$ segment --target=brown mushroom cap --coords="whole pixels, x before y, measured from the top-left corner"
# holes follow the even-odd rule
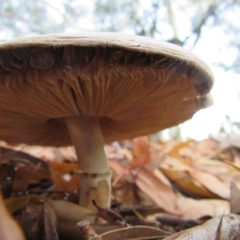
[[[195,112],[208,105],[209,92],[213,83],[213,76],[208,66],[192,53],[174,45],[144,37],[127,35],[116,33],[83,33],[68,35],[63,34],[38,36],[19,39],[0,44],[0,139],[8,142],[58,146],[72,144],[63,118],[74,116],[90,116],[98,118],[105,142],[130,138],[155,132],[178,124],[192,117]]]

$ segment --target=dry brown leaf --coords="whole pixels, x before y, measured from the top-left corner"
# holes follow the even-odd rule
[[[14,182],[13,185],[13,189],[19,191],[26,191],[28,187],[28,186],[31,182],[33,180],[33,176],[36,175],[36,174],[38,167],[34,167],[27,165],[28,166],[23,166],[18,168],[15,172]]]
[[[145,137],[141,137],[134,139],[133,152],[133,158],[130,165],[132,167],[141,167],[150,162],[151,161],[150,152],[150,142],[149,137],[143,136]]]
[[[58,240],[58,236],[56,230],[56,224],[57,220],[53,210],[46,201],[40,201],[36,199],[30,197],[25,210],[23,213],[23,217],[22,222],[23,228],[28,239],[43,240]]]
[[[124,172],[126,171],[126,167],[122,166],[120,162],[114,160],[110,160],[109,162],[111,167],[116,173],[118,175],[119,175]]]
[[[164,171],[165,171],[167,175],[170,171],[183,172],[187,173],[191,178],[196,180],[200,185],[202,185],[210,191],[216,195],[221,197],[222,198],[229,199],[230,197],[230,183],[224,182],[222,182],[219,178],[214,175],[198,170],[195,169],[193,164],[189,165],[185,160],[182,160],[181,162],[177,159],[168,157],[159,167]],[[169,177],[173,177],[172,181],[175,181],[177,185],[178,183],[173,174],[167,176]]]
[[[164,174],[176,185],[183,189],[183,190],[188,192],[190,194],[197,194],[198,196],[211,197],[215,197],[217,196],[210,191],[202,184],[197,181],[191,176],[190,172],[192,171],[192,167],[188,165],[182,161],[181,162],[174,158],[168,157],[166,159],[159,167]]]
[[[160,179],[160,181],[164,183],[166,185],[170,187],[172,186],[170,180],[166,177],[168,176],[164,175],[163,171],[161,171],[161,170],[157,168],[158,169],[154,169],[153,172],[156,177]]]
[[[152,200],[143,193],[136,187],[135,183],[125,180],[120,182],[113,188],[114,197],[116,202],[121,204],[122,206],[127,207],[133,208],[135,205],[139,205],[140,204],[144,206],[150,206],[153,204]]]
[[[25,240],[22,230],[16,222],[11,216],[5,207],[1,194],[0,195],[0,239],[3,240]]]
[[[118,162],[114,160],[110,160],[109,163],[110,161],[110,165],[113,170],[114,170],[117,175],[114,179],[112,183],[112,186],[115,186],[119,181],[122,177],[128,174],[129,174],[129,167],[125,167],[123,166]]]
[[[182,156],[179,153],[180,150],[187,147],[188,149],[189,147],[189,145],[195,141],[193,140],[187,140],[189,141],[181,142],[179,143],[172,148],[171,151],[169,151],[168,155],[172,157],[176,157],[180,159],[181,160],[182,160]]]
[[[56,229],[56,223],[57,221],[56,216],[53,210],[46,201],[45,203],[44,201],[44,225],[46,237],[47,240],[58,240],[58,235]]]
[[[194,170],[192,170],[189,172],[192,177],[193,178],[203,185],[208,189],[214,193],[222,198],[226,199],[230,199],[230,185],[229,183],[225,183],[221,181],[215,176],[207,173]]]
[[[240,162],[235,162],[233,163],[227,159],[223,159],[224,162],[230,165],[235,168],[239,171],[240,171]]]
[[[10,197],[12,191],[12,187],[14,179],[15,172],[14,170],[14,166],[13,166],[9,164],[1,164],[0,162],[0,195],[2,192],[3,198],[7,198]],[[1,155],[0,158],[1,160]]]
[[[224,213],[229,213],[230,211],[230,207],[229,202],[225,200],[209,199],[195,199],[189,198],[182,196],[178,195],[178,202],[179,208],[182,213],[181,217],[183,218],[181,219],[188,219],[197,220],[204,217],[208,216],[209,217],[213,217],[218,216]],[[147,217],[147,221],[154,221],[158,216],[162,216],[162,213],[154,213],[156,214],[148,215]]]
[[[32,196],[30,197],[47,203],[51,208],[56,216],[57,222],[57,231],[62,238],[66,237],[66,239],[70,239],[74,236],[79,236],[79,230],[77,226],[77,222],[84,220],[88,220],[92,223],[95,223],[97,218],[96,214],[90,210],[75,204],[65,201],[60,200],[54,201],[50,199],[37,196]],[[5,203],[10,213],[14,213],[21,210],[24,210],[26,207],[30,196],[24,196],[20,197],[16,197],[7,199],[6,198]]]
[[[49,167],[49,171],[50,169],[51,176],[55,184],[55,190],[58,191],[69,191],[68,184],[68,182],[64,180],[63,175],[54,167],[55,166],[50,164]]]
[[[68,191],[75,191],[79,189],[80,187],[80,176],[75,174],[76,175],[73,175],[71,179],[67,182],[68,184]]]
[[[196,152],[197,152],[203,156],[212,156],[218,154],[219,150],[220,150],[221,146],[220,142],[214,139],[210,138],[200,141],[197,141],[193,142],[191,147],[195,153]]]
[[[73,171],[79,169],[78,164],[72,163],[65,163],[53,162],[49,162],[49,167],[51,175],[52,178],[55,184],[55,190],[58,191],[74,191],[79,189],[80,183],[80,176],[76,174],[75,174],[71,176],[70,173]],[[64,177],[65,174],[69,174],[70,178],[69,182],[65,180]]]
[[[62,175],[73,172],[74,170],[78,170],[79,169],[79,165],[76,163],[67,163],[61,162],[51,161],[53,162],[48,162],[48,166],[49,165],[60,172]]]
[[[157,228],[150,227],[144,226],[133,226],[135,227],[130,227],[122,229],[114,230],[100,235],[102,238],[102,240],[121,240],[140,239],[138,240],[145,239],[153,239],[153,237],[158,238],[156,239],[166,236],[166,232],[163,231]]]
[[[221,232],[222,228],[223,221],[224,213],[220,219],[220,221],[217,227],[216,235],[215,236],[215,240],[220,240],[221,239],[221,235],[222,231]]]
[[[77,224],[81,233],[82,237],[80,238],[83,240],[102,240],[102,239],[99,235],[95,233],[94,229],[91,228],[90,223],[90,222],[84,220],[82,221]]]
[[[192,167],[198,172],[203,172],[211,175],[216,177],[221,183],[229,188],[230,184],[232,181],[236,183],[236,185],[240,187],[240,177],[239,170],[232,165],[224,162],[219,161],[215,161],[211,159],[203,159],[203,158],[193,163]]]
[[[166,211],[175,214],[181,214],[178,204],[177,197],[175,193],[172,189],[172,188],[166,185],[157,177],[150,171],[144,167],[135,172],[135,183],[139,188],[143,192],[149,196],[159,207],[164,209]]]
[[[96,221],[96,214],[92,211],[83,207],[82,207],[77,204],[72,203],[65,201],[59,200],[55,201],[48,199],[46,199],[46,200],[52,208],[53,209],[55,214],[56,214],[58,223],[62,221],[63,222],[65,222],[70,225],[85,219],[85,220],[89,220],[92,224],[93,223]]]
[[[234,182],[232,182],[231,185],[231,192],[230,205],[231,213],[239,214],[240,212],[240,204],[239,206],[240,200],[240,191]]]
[[[230,206],[229,201],[224,200],[212,199],[194,199],[181,196],[179,196],[178,199],[178,205],[182,213],[182,217],[189,219],[197,219],[201,218],[205,216],[212,216],[210,217],[218,216],[224,213],[229,213],[230,211]]]
[[[200,183],[194,179],[188,171],[179,171],[175,169],[162,168],[163,173],[175,184],[180,187],[183,191],[188,193],[190,195],[204,197],[211,198],[215,198],[218,196],[216,195],[210,191]]]
[[[191,219],[184,219],[181,217],[174,216],[169,214],[163,213],[164,214],[159,214],[156,218],[157,221],[160,222],[161,226],[165,225],[170,226],[174,229],[178,230],[182,230],[185,229],[199,225],[200,221]]]
[[[46,172],[48,171],[48,167],[46,163],[39,158],[33,156],[27,153],[21,151],[17,148],[15,148],[19,150],[15,150],[10,148],[0,147],[1,155],[1,160],[4,162],[9,162],[10,159],[12,163],[24,163],[33,166],[40,165],[40,168]]]
[[[103,208],[97,205],[96,201],[94,199],[93,201],[93,205],[97,208],[98,212],[97,212],[99,216],[106,220],[109,223],[120,223],[121,225],[125,225],[125,221],[122,216],[115,211],[112,210],[108,208]]]
[[[233,214],[228,214],[226,215],[212,218],[203,224],[199,226],[185,230],[183,231],[168,237],[164,239],[167,240],[184,240],[188,239],[201,240],[207,240],[214,239],[219,240],[240,239],[239,225],[240,223],[240,216]],[[221,223],[221,227],[219,229],[220,233],[218,235],[218,228],[220,223]]]
[[[47,201],[54,211],[55,214],[57,218],[57,232],[58,232],[61,239],[81,239],[81,234],[78,228],[77,223],[83,220],[87,220],[91,223],[95,223],[97,218],[96,214],[90,210],[75,204],[65,201],[57,200],[59,201],[53,201],[48,199]]]
[[[225,163],[221,161],[217,161],[210,158],[202,157],[193,162],[192,167],[196,170],[202,171],[204,172],[218,176],[220,174],[225,174],[225,173],[229,174],[229,171],[235,170],[232,167]]]
[[[175,169],[179,171],[187,171],[191,169],[191,165],[190,167],[189,162],[186,162],[184,158],[181,162],[178,158],[175,158],[167,156],[166,158],[159,166],[160,170],[162,168],[166,168]]]

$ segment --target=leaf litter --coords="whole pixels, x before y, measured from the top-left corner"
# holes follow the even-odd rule
[[[140,137],[130,141],[115,142],[110,145],[106,145],[105,150],[113,170],[113,189],[111,209],[99,208],[95,199],[94,205],[99,209],[97,213],[78,205],[78,190],[80,186],[78,171],[78,166],[73,148],[56,148],[20,145],[12,146],[0,141],[0,184],[1,188],[0,205],[0,240],[21,239],[44,239],[49,240],[64,239],[101,239],[105,240],[110,239],[212,239],[220,240],[225,239],[240,239],[238,228],[240,221],[239,213],[240,187],[240,153],[239,148],[231,145],[226,147],[216,140],[208,139],[201,141],[190,140],[186,141],[150,141],[149,137]]]

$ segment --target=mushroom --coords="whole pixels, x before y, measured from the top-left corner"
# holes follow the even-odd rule
[[[0,139],[10,143],[24,143],[32,145],[63,146],[74,144],[81,172],[80,177],[81,184],[80,199],[80,204],[93,209],[92,199],[95,199],[99,206],[110,207],[111,185],[111,170],[104,151],[104,143],[109,143],[113,141],[132,138],[142,135],[150,134],[178,124],[192,117],[194,113],[210,104],[209,92],[213,84],[213,76],[208,66],[196,56],[187,50],[171,44],[144,37],[127,35],[116,33],[82,33],[78,34],[63,34],[38,36],[18,39],[0,44]]]

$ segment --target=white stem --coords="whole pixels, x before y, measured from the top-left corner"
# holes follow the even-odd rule
[[[68,128],[71,139],[75,147],[78,160],[81,171],[80,178],[81,176],[80,182],[81,181],[80,185],[81,189],[80,194],[80,204],[91,209],[96,209],[92,204],[92,200],[95,199],[98,205],[104,207],[110,207],[111,191],[111,172],[109,164],[104,151],[104,143],[101,131],[99,124],[98,119],[91,117],[87,117],[77,116],[75,117],[66,118],[65,121]]]

